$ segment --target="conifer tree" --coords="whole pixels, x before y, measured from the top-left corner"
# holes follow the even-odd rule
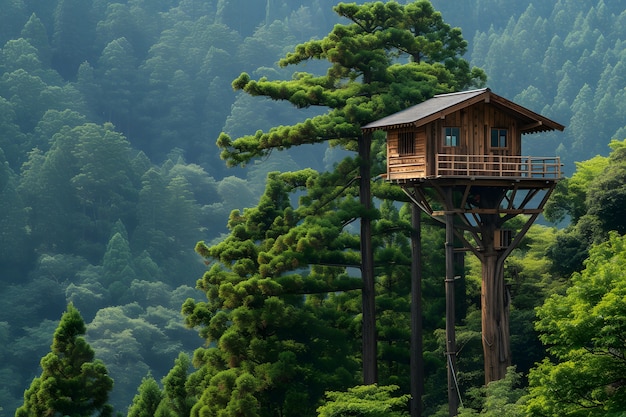
[[[358,263],[363,280],[362,295],[363,381],[367,384],[377,383],[375,303],[375,285],[372,240],[372,222],[377,215],[372,203],[370,178],[377,175],[372,166],[372,135],[361,133],[361,127],[368,123],[422,101],[438,93],[451,91],[483,83],[486,77],[481,69],[470,69],[469,63],[461,57],[468,44],[462,37],[460,29],[450,27],[428,1],[420,0],[404,6],[395,1],[366,3],[362,5],[341,3],[334,8],[335,12],[352,23],[335,26],[325,38],[302,43],[278,62],[281,67],[301,64],[315,60],[327,60],[330,64],[326,74],[322,76],[301,72],[288,81],[251,80],[248,74],[242,73],[232,86],[254,96],[264,96],[276,100],[288,101],[298,108],[316,106],[329,108],[327,112],[292,126],[282,126],[233,140],[225,132],[219,136],[218,145],[223,149],[222,156],[231,165],[244,164],[254,158],[269,154],[273,150],[280,150],[302,145],[329,141],[333,144],[358,153],[358,158],[352,161],[352,168],[335,177],[335,183],[325,186],[350,187],[352,195],[358,196],[358,204],[351,205],[351,217],[360,221],[360,259]]]
[[[143,379],[141,384],[138,389],[138,392],[133,399],[133,402],[128,411],[127,417],[154,417],[157,410],[163,398],[163,394],[156,381],[150,374],[149,376]]]
[[[188,355],[181,352],[175,361],[175,365],[163,379],[164,391],[162,400],[155,415],[158,417],[188,417],[196,399],[187,388],[188,373],[191,365],[191,361]]]
[[[466,45],[459,30],[449,27],[428,1],[420,0],[405,6],[394,1],[337,5],[334,10],[352,23],[337,26],[323,39],[300,44],[279,63],[284,67],[325,59],[331,64],[325,76],[298,72],[290,81],[251,80],[244,72],[232,85],[251,95],[288,101],[299,108],[316,106],[329,108],[328,112],[292,126],[282,126],[234,140],[224,133],[217,140],[229,165],[243,164],[276,150],[326,141],[358,153],[358,158],[348,159],[337,165],[334,172],[320,174],[312,170],[284,174],[270,173],[266,192],[256,209],[232,212],[229,224],[231,236],[213,248],[200,243],[196,250],[210,262],[217,261],[198,284],[207,293],[208,303],[187,302],[183,308],[189,326],[202,326],[201,334],[218,346],[205,352],[202,361],[215,375],[210,382],[215,383],[220,374],[232,397],[238,389],[235,382],[254,364],[268,362],[266,367],[287,370],[284,365],[308,355],[315,344],[314,326],[304,335],[299,334],[305,320],[315,323],[310,314],[319,314],[331,296],[313,296],[308,300],[319,309],[316,313],[302,311],[301,294],[326,294],[348,289],[361,289],[362,307],[355,320],[341,318],[338,332],[353,332],[351,339],[362,337],[363,382],[371,384],[377,381],[376,349],[375,290],[371,223],[379,216],[372,203],[369,178],[381,172],[382,164],[374,165],[372,155],[382,162],[381,142],[373,142],[371,135],[361,135],[361,126],[442,92],[447,92],[484,82],[484,72],[474,69],[462,58]],[[262,410],[266,410],[268,397],[283,409],[289,404],[303,404],[303,399],[294,402],[295,385],[283,383],[301,371],[290,370],[292,375],[266,380],[258,367],[253,373],[261,383],[245,384],[246,395],[252,390]],[[207,415],[226,393],[207,389],[192,413]],[[361,268],[363,281],[357,287],[346,271],[348,267]],[[299,206],[294,208],[290,193],[301,194]],[[350,383],[351,378],[340,379],[336,374],[334,384]],[[361,230],[359,235],[352,224],[358,218]],[[259,356],[262,345],[272,349]],[[299,379],[312,387],[315,381]],[[276,390],[284,393],[277,402]],[[329,356],[338,359],[338,349]],[[390,187],[379,187],[392,194]],[[309,395],[314,391],[304,388]]]
[[[73,305],[69,304],[54,334],[51,350],[41,361],[42,372],[40,376],[33,379],[31,386],[24,392],[24,404],[16,410],[15,417],[65,416],[76,417],[111,417],[113,410],[107,402],[109,393],[113,386],[113,381],[108,375],[105,365],[100,360],[94,360],[94,352],[83,336],[86,331],[85,324],[79,312]]]

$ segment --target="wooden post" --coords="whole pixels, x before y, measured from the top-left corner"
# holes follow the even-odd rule
[[[481,215],[480,231],[482,236],[482,255],[481,264],[482,268],[481,307],[482,340],[484,356],[485,384],[505,378],[507,368],[511,365],[510,333],[509,324],[509,302],[504,280],[504,261],[510,250],[499,250],[495,248],[496,234],[498,232],[499,216],[489,214]],[[489,190],[484,190],[482,194],[481,203],[485,208],[497,209],[501,198],[502,192],[495,189]]]
[[[410,370],[411,374],[410,382],[411,386],[410,417],[421,417],[422,409],[422,398],[424,390],[424,377],[423,346],[422,333],[423,329],[422,320],[422,283],[421,240],[421,211],[416,204],[411,204],[411,217],[412,221],[411,244],[412,253],[411,274],[411,327],[410,350]]]
[[[364,132],[359,143],[360,171],[360,202],[364,208],[365,214],[360,218],[361,272],[363,281],[362,298],[362,359],[363,381],[364,385],[370,385],[378,382],[377,365],[377,346],[375,300],[375,292],[373,250],[371,238],[371,221],[369,217],[372,206],[371,191],[371,170],[370,166],[371,140],[371,132]]]
[[[510,335],[509,322],[509,306],[508,297],[504,283],[502,258],[492,249],[486,253],[482,261],[482,285],[481,292],[482,314],[482,340],[484,355],[485,384],[505,378],[507,368],[511,365]]]
[[[455,276],[454,263],[454,214],[448,211],[445,216],[446,224],[446,236],[445,247],[446,269],[445,285],[446,303],[446,353],[448,384],[448,391],[449,413],[450,417],[458,416],[459,394],[456,385],[456,351],[455,328],[455,308],[454,285]]]

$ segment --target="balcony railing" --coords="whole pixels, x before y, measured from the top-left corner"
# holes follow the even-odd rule
[[[517,156],[483,155],[466,155],[436,154],[436,176],[499,177],[513,177],[535,179],[561,179],[561,165],[559,157],[539,157]]]

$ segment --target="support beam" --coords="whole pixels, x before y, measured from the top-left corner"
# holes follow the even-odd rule
[[[445,243],[446,265],[445,290],[446,298],[446,356],[448,380],[448,391],[449,413],[450,417],[458,416],[459,394],[456,381],[456,348],[455,325],[455,305],[454,282],[455,278],[454,263],[454,214],[448,213],[446,216],[446,239]]]
[[[423,408],[422,403],[422,399],[424,392],[424,374],[423,343],[422,334],[423,330],[422,315],[422,264],[421,241],[421,214],[420,209],[412,203],[411,208],[412,229],[411,236],[411,251],[412,255],[411,274],[411,323],[410,356],[411,387],[410,414],[411,417],[421,417]]]
[[[507,291],[504,279],[504,263],[506,259],[522,239],[541,212],[557,181],[536,181],[530,178],[508,182],[500,178],[465,180],[455,180],[447,178],[408,182],[403,188],[415,206],[420,208],[433,219],[437,220],[446,227],[446,360],[448,364],[448,393],[450,416],[456,415],[460,401],[456,379],[456,354],[454,296],[454,252],[453,241],[455,237],[480,260],[482,267],[481,304],[482,330],[486,384],[505,377],[507,368],[512,364],[510,341],[509,316],[510,295]],[[508,247],[495,247],[496,235],[505,223],[519,215],[529,216]],[[469,204],[472,195],[479,196]]]

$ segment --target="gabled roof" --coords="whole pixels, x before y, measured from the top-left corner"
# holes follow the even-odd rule
[[[365,125],[361,128],[366,131],[377,130],[387,130],[406,127],[419,127],[461,109],[482,101],[489,103],[511,114],[522,122],[521,133],[532,133],[556,130],[563,131],[565,127],[560,124],[495,94],[488,88],[468,91],[437,95],[430,99],[401,111]]]

